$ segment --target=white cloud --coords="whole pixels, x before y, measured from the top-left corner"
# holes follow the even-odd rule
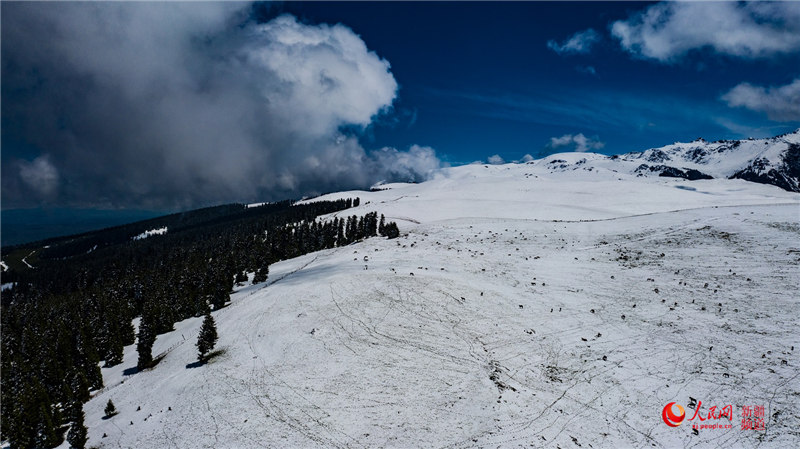
[[[398,150],[394,148],[387,147],[371,152],[370,157],[376,166],[375,171],[381,173],[385,179],[392,179],[400,181],[413,182],[419,182],[428,179],[434,171],[442,167],[442,163],[436,155],[433,148],[416,145],[412,145],[408,151],[404,152]]]
[[[430,167],[440,164],[433,150],[414,147],[406,151],[370,152],[361,145],[357,136],[393,107],[398,88],[389,62],[370,50],[360,36],[344,25],[306,24],[287,14],[261,24],[249,19],[249,4],[233,2],[86,2],[34,3],[3,4],[3,115],[19,122],[19,138],[49,154],[47,161],[60,169],[47,179],[43,163],[12,171],[3,167],[3,202],[29,206],[33,185],[52,186],[60,179],[57,203],[86,206],[96,204],[161,208],[185,208],[193,205],[235,201],[264,201],[352,188],[365,188],[383,177],[419,180]],[[30,73],[38,73],[45,82],[31,90]],[[26,92],[24,102],[5,96],[7,85],[9,93]]]
[[[552,137],[547,147],[557,150],[569,150],[577,152],[584,152],[601,149],[605,146],[604,142],[599,141],[597,136],[587,137],[584,134],[581,133],[577,134],[566,134],[560,137]]]
[[[47,155],[38,157],[31,162],[23,161],[19,161],[19,175],[21,180],[33,190],[43,196],[49,196],[55,193],[57,189],[60,177],[58,171],[54,165],[50,162],[49,157]]]
[[[299,23],[293,16],[284,15],[254,28],[239,54],[254,74],[263,76],[259,86],[264,99],[271,108],[287,112],[287,123],[308,132],[310,126],[314,132],[328,133],[345,124],[368,126],[374,115],[391,106],[399,86],[390,72],[390,63],[368,50],[363,40],[350,29],[340,24],[331,26],[323,24],[314,26]]]
[[[520,162],[523,163],[525,163],[533,161],[534,159],[530,154],[526,154],[521,158]]]
[[[690,51],[708,47],[721,54],[750,59],[763,58],[800,49],[800,3],[794,2],[747,3],[733,2],[663,2],[652,6],[626,20],[614,22],[611,29],[612,35],[617,38],[624,49],[637,56],[665,62],[673,62],[685,55]]]
[[[506,162],[505,161],[500,155],[496,154],[491,156],[487,159],[487,160],[489,164],[496,165],[504,164]]]
[[[576,33],[562,43],[560,44],[554,40],[549,40],[546,46],[561,55],[566,54],[582,54],[589,53],[591,49],[600,39],[600,35],[593,29],[587,29],[587,30]]]
[[[748,83],[741,83],[722,96],[722,100],[732,107],[742,107],[756,111],[766,113],[771,120],[780,121],[791,121],[800,120],[800,77],[788,85],[773,87],[754,86]]]

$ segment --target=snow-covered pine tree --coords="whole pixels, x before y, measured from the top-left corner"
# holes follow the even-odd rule
[[[196,345],[198,349],[199,360],[203,361],[207,355],[214,347],[218,338],[215,322],[210,313],[206,313],[200,332],[198,336],[198,340]]]

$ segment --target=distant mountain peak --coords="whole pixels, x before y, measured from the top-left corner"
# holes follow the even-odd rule
[[[688,143],[679,142],[659,148],[653,148],[640,152],[633,152],[617,156],[615,160],[641,163],[633,171],[641,175],[650,174],[668,177],[682,177],[688,179],[701,179],[716,178],[739,179],[760,183],[774,185],[789,191],[800,192],[800,129],[792,132],[765,139],[723,140],[709,142],[701,138]]]
[[[610,156],[606,156],[593,153],[557,153],[529,163],[538,166],[545,167],[552,172],[565,172],[579,170],[591,171],[608,170],[614,173],[626,173],[639,177],[648,177],[652,176],[681,178],[689,180],[712,179],[740,179],[757,183],[773,185],[792,192],[800,192],[800,129],[789,133],[764,139],[719,140],[712,142],[699,138],[690,142],[678,142],[661,147]]]

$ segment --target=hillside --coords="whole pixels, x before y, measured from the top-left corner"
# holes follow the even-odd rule
[[[222,354],[203,366],[196,363],[195,343],[201,317],[177,322],[174,331],[158,336],[152,353],[165,355],[156,368],[136,373],[135,345],[125,347],[123,364],[103,369],[105,385],[85,406],[90,445],[101,447],[511,447],[674,447],[678,446],[795,447],[800,441],[799,385],[800,339],[796,324],[800,306],[793,292],[800,281],[800,194],[734,178],[690,181],[680,178],[642,176],[619,169],[619,162],[595,154],[556,154],[531,164],[473,165],[444,170],[433,180],[419,184],[388,184],[373,192],[341,192],[314,199],[309,202],[361,197],[361,206],[321,218],[377,211],[398,222],[404,235],[398,240],[372,239],[272,264],[267,283],[236,287],[229,306],[215,312]],[[734,405],[733,429],[692,431],[690,424],[670,429],[660,417],[668,401],[688,405],[691,397],[702,401],[702,407]],[[767,432],[739,429],[742,405],[765,406]],[[112,398],[120,414],[105,420],[102,408]]]
[[[101,367],[110,368],[123,364],[126,346],[136,343],[137,361],[131,373],[152,369],[161,359],[152,352],[157,336],[173,331],[177,322],[227,307],[235,281],[248,281],[247,272],[253,273],[252,283],[264,283],[270,264],[317,251],[342,246],[379,234],[396,238],[399,233],[396,223],[386,222],[374,213],[318,222],[318,216],[353,208],[359,198],[297,205],[287,202],[251,207],[236,205],[201,210],[110,229],[10,248],[8,263],[2,263],[2,373],[0,378],[2,438],[13,447],[55,447],[62,443],[70,424],[81,416],[83,404],[91,398],[90,391],[107,387],[109,379],[102,374]],[[136,316],[139,321],[138,333],[131,322]]]

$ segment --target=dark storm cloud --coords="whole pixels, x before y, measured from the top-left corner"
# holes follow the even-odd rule
[[[287,15],[260,25],[248,20],[249,5],[238,3],[2,3],[3,207],[42,204],[159,207],[181,207],[234,200],[273,199],[367,185],[380,180],[419,180],[441,164],[432,149],[414,146],[408,152],[388,148],[367,152],[350,130],[367,128],[376,116],[390,110],[398,88],[388,62],[369,50],[360,37],[343,25],[306,25]]]

